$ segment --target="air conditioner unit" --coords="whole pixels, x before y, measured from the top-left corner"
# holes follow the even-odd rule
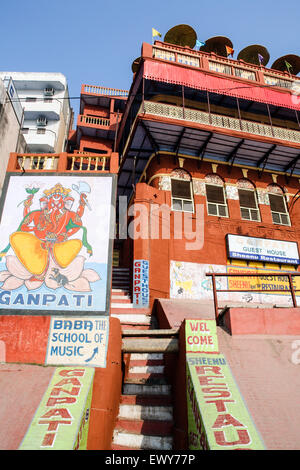
[[[52,88],[45,88],[44,91],[44,95],[47,96],[53,96],[54,94],[54,89]]]
[[[42,116],[41,116],[37,118],[37,126],[39,127],[43,127],[47,125],[47,121],[46,117]]]

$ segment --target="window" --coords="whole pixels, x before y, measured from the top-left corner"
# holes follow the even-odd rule
[[[194,212],[193,196],[192,195],[191,181],[175,179],[171,179],[171,187],[172,209],[173,211]]]
[[[256,221],[260,221],[260,216],[257,201],[255,190],[251,189],[244,189],[238,188],[239,199],[240,203],[241,217],[242,219]]]
[[[213,215],[223,217],[227,217],[228,215],[227,205],[226,203],[223,186],[219,185],[206,184],[206,188],[207,206],[208,215]]]
[[[290,221],[289,216],[287,211],[286,202],[283,194],[269,194],[269,199],[272,217],[273,223],[276,224],[286,225],[290,225]]]

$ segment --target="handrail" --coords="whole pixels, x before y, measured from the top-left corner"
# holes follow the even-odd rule
[[[212,277],[213,296],[214,302],[215,317],[217,324],[219,315],[218,311],[219,309],[218,305],[217,292],[267,292],[263,289],[252,289],[248,290],[244,289],[217,289],[216,282],[216,277],[262,277],[269,276],[284,277],[288,277],[289,283],[289,288],[287,292],[291,293],[292,300],[294,309],[297,305],[297,301],[296,297],[295,292],[300,291],[300,289],[295,289],[292,281],[292,277],[296,276],[300,276],[299,272],[295,273],[279,272],[270,272],[266,273],[235,273],[237,274],[229,273],[206,273],[206,276]],[[277,292],[283,293],[281,289],[272,289],[272,293]]]

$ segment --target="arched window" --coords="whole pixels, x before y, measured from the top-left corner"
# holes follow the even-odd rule
[[[282,189],[279,185],[275,184],[268,185],[268,194],[273,223],[276,224],[286,225],[290,225],[290,219],[287,208],[286,200]]]
[[[254,185],[247,179],[241,179],[237,181],[237,186],[239,198],[241,215],[242,219],[254,221],[260,221],[260,215],[258,206],[257,197]]]
[[[205,176],[205,181],[207,204],[207,209],[208,215],[212,215],[222,217],[228,217],[228,211],[226,199],[224,189],[224,182],[219,176],[215,174]]]
[[[192,179],[189,173],[182,169],[176,169],[172,171],[170,176],[171,182],[171,193],[172,209],[173,211],[194,212],[194,205],[192,187]]]

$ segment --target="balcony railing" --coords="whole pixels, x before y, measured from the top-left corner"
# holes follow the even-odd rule
[[[112,96],[122,97],[126,97],[126,99],[128,95],[128,91],[126,90],[111,88],[98,86],[88,85],[84,84],[83,86],[82,84],[81,94],[85,93],[98,95],[109,96],[114,97]]]
[[[21,154],[13,153],[11,154],[7,169],[8,172],[39,172],[43,171],[52,172],[93,172],[98,173],[104,172],[117,173],[118,169],[118,154],[113,152],[101,155],[83,154],[69,154],[65,153],[57,154]]]
[[[151,114],[168,118],[193,122],[216,127],[244,132],[265,137],[275,138],[287,141],[300,143],[300,131],[273,126],[231,117],[196,110],[187,108],[155,102],[148,101],[144,101],[144,105],[142,104],[139,112],[144,113]]]
[[[110,119],[105,118],[101,117],[91,116],[83,115],[79,115],[78,118],[78,125],[82,125],[95,126],[100,128],[105,127],[109,127],[110,125]]]

